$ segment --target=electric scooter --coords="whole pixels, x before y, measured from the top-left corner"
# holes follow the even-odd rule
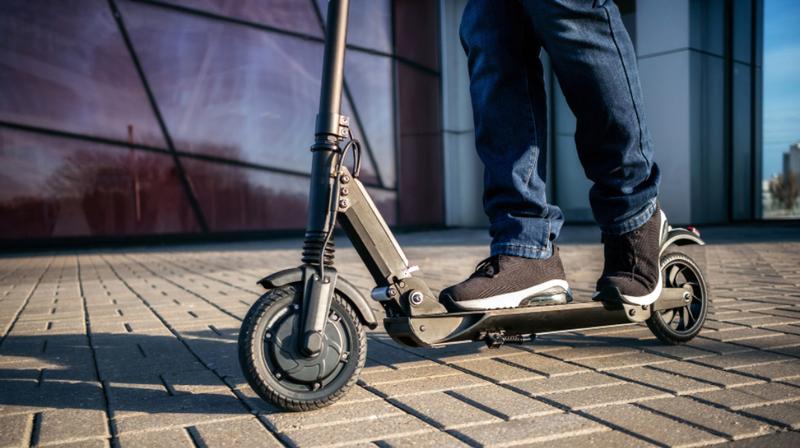
[[[386,332],[396,341],[409,347],[429,347],[464,341],[483,341],[492,347],[525,341],[540,333],[628,323],[645,322],[659,340],[671,345],[686,342],[699,333],[705,320],[708,306],[707,286],[698,265],[685,254],[668,249],[689,244],[704,245],[696,230],[669,227],[661,244],[662,293],[653,305],[642,306],[610,301],[472,311],[448,311],[410,263],[359,178],[361,144],[352,136],[348,117],[340,113],[349,0],[329,0],[319,112],[317,116],[310,185],[308,220],[304,240],[301,266],[274,273],[258,281],[268,291],[253,304],[241,326],[238,344],[240,363],[248,383],[263,399],[287,410],[312,410],[332,404],[355,383],[366,359],[367,344],[365,328],[376,329],[379,323],[368,301],[355,286],[338,274],[334,264],[333,230],[338,221],[377,285],[370,295],[385,311],[383,322]],[[348,154],[353,151],[353,169],[344,166]]]

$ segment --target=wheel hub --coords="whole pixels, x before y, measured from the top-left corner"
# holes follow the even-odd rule
[[[339,318],[335,313],[331,313],[328,317],[322,337],[322,348],[319,354],[313,357],[309,357],[300,351],[300,345],[301,340],[296,336],[300,334],[300,313],[293,312],[286,315],[275,324],[265,335],[265,352],[274,362],[279,371],[276,376],[280,375],[299,383],[313,384],[320,383],[332,374],[346,355],[344,347],[346,342],[345,331]]]

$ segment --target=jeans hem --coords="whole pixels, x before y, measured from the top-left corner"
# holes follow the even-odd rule
[[[644,225],[653,215],[657,207],[657,203],[656,199],[652,199],[640,212],[620,223],[609,226],[605,226],[601,229],[603,233],[614,235],[620,235],[634,230]]]
[[[493,243],[491,246],[491,250],[490,254],[493,256],[498,255],[505,255],[521,257],[533,259],[544,259],[549,258],[552,254],[552,244],[548,244],[545,246],[539,246],[510,243]]]

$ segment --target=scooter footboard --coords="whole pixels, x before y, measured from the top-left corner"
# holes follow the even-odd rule
[[[394,317],[385,319],[385,325],[388,333],[397,341],[406,345],[422,347],[431,346],[461,341],[473,341],[482,340],[488,335],[495,333],[502,333],[506,335],[519,335],[630,323],[632,320],[624,308],[607,306],[600,302],[589,302],[576,304],[452,313],[411,318],[407,317]]]

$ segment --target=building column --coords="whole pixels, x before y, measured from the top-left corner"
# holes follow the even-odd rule
[[[469,89],[469,80],[466,57],[461,46],[458,32],[461,15],[468,0],[440,0],[441,34],[441,62],[444,153],[445,222],[449,226],[485,226],[488,222],[482,208],[483,178],[483,166],[476,153],[474,127]]]

